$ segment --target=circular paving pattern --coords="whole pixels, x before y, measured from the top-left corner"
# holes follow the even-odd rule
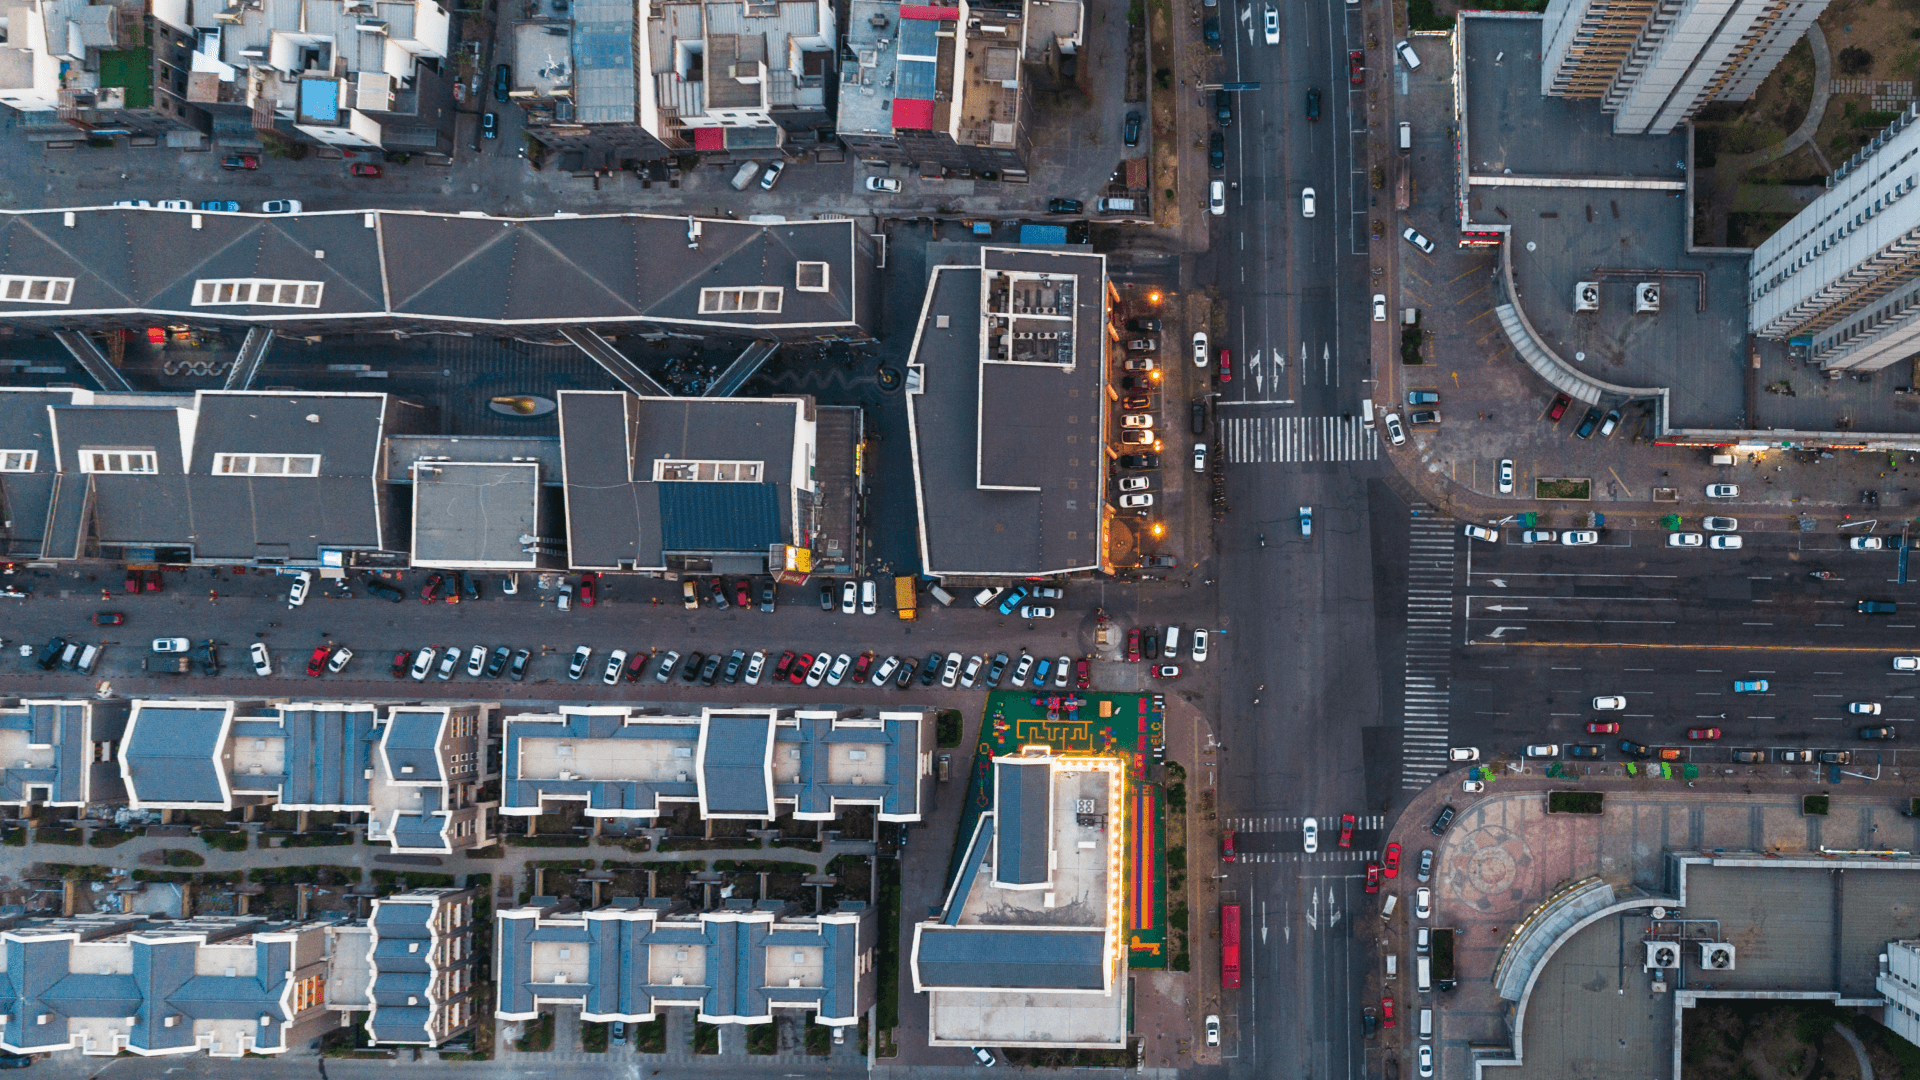
[[[1456,838],[1446,855],[1449,867],[1448,879],[1457,900],[1484,914],[1500,914],[1520,907],[1525,897],[1538,891],[1533,856],[1526,844],[1514,831],[1501,824],[1489,823],[1468,830]]]

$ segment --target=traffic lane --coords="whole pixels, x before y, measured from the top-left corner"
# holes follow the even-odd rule
[[[1846,547],[1839,536],[1792,533],[1699,534],[1706,538],[1730,535],[1739,538],[1743,547],[1730,551],[1672,546],[1666,530],[1598,529],[1598,544],[1566,546],[1563,529],[1543,530],[1554,538],[1534,544],[1521,541],[1525,528],[1499,527],[1500,543],[1471,540],[1465,549],[1472,576],[1539,573],[1580,577],[1653,577],[1670,575],[1686,578],[1735,574],[1755,574],[1787,581],[1806,581],[1807,587],[1870,588],[1891,582],[1898,576],[1896,551],[1855,551]],[[1829,572],[1831,579],[1817,580],[1811,575]]]
[[[1355,939],[1360,918],[1364,918],[1363,875],[1355,874],[1261,874],[1259,895],[1269,898],[1260,911],[1246,913],[1244,937],[1271,963],[1261,965],[1264,985],[1254,988],[1270,1006],[1259,1045],[1262,1076],[1296,1080],[1357,1079],[1365,1074],[1361,1011],[1368,949]]]
[[[1774,650],[1808,648],[1847,647],[1900,652],[1910,644],[1889,642],[1891,638],[1909,638],[1917,623],[1900,621],[1900,615],[1865,614],[1854,600],[1803,598],[1748,598],[1725,596],[1654,595],[1650,589],[1636,594],[1599,597],[1552,595],[1514,589],[1497,592],[1473,592],[1462,598],[1466,640],[1472,642],[1610,643],[1689,646],[1713,645]]]

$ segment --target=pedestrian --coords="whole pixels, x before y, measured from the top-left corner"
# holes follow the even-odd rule
[[[217,603],[218,597],[217,590],[210,590],[210,603]]]

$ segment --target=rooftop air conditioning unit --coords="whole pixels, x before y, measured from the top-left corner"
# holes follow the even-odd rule
[[[1680,952],[1676,941],[1645,941],[1646,958],[1643,970],[1676,969],[1680,967]]]
[[[1598,310],[1600,301],[1600,282],[1588,281],[1577,282],[1575,287],[1574,308],[1575,312],[1589,312]]]
[[[1643,282],[1635,284],[1635,313],[1654,313],[1660,309],[1660,286],[1658,282]]]
[[[1700,942],[1700,965],[1703,969],[1714,970],[1734,970],[1736,966],[1735,959],[1735,947],[1729,943],[1707,942]]]

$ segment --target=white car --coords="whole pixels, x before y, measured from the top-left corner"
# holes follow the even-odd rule
[[[1706,486],[1705,492],[1708,498],[1738,498],[1739,490],[1737,485],[1727,484],[1711,484]]]
[[[623,650],[615,649],[608,656],[607,662],[603,670],[602,682],[608,685],[615,685],[621,673],[622,666],[627,658],[627,653]]]
[[[433,667],[436,651],[434,647],[423,647],[416,655],[410,670],[410,676],[416,681],[424,681]]]
[[[1709,547],[1714,550],[1737,550],[1742,548],[1743,544],[1742,536],[1734,535],[1716,535],[1709,541]]]
[[[1666,546],[1680,548],[1697,548],[1703,546],[1704,538],[1701,533],[1685,532],[1678,532],[1669,535]]]
[[[1208,338],[1205,332],[1196,332],[1193,336],[1193,354],[1194,362],[1197,367],[1204,368],[1208,366]]]
[[[326,666],[328,672],[336,674],[342,671],[354,655],[351,649],[344,647],[340,647],[335,649]]]
[[[786,162],[777,160],[769,164],[760,180],[759,186],[764,190],[771,191],[783,174]]]
[[[1396,44],[1395,50],[1410,71],[1418,69],[1422,63],[1411,47],[1409,42],[1402,40]]]
[[[1525,747],[1524,756],[1534,758],[1557,758],[1560,753],[1560,746],[1556,744],[1530,744]]]
[[[1149,429],[1155,427],[1155,419],[1152,414],[1140,413],[1122,415],[1122,428]]]
[[[843,583],[840,609],[843,614],[854,614],[857,610],[859,587],[856,581],[849,579]]]
[[[1067,688],[1072,670],[1072,660],[1066,656],[1062,656],[1057,659],[1055,667],[1053,684],[1055,688]]]
[[[250,648],[250,655],[256,675],[262,677],[270,676],[273,670],[268,649],[263,642],[256,641]]]
[[[442,655],[435,676],[442,681],[449,681],[455,673],[461,653],[458,647],[448,647]]]
[[[152,639],[151,650],[156,653],[185,653],[190,651],[191,645],[189,639],[182,637]]]
[[[471,646],[467,666],[467,673],[469,677],[477,678],[482,676],[489,649],[481,645]]]
[[[818,687],[825,679],[833,660],[832,655],[823,651],[817,655],[806,676],[804,683],[810,688]]]
[[[1390,443],[1395,446],[1403,445],[1406,440],[1399,416],[1395,413],[1389,413],[1385,416],[1384,421]]]
[[[1880,715],[1882,711],[1881,705],[1876,702],[1851,702],[1848,707],[1849,714],[1858,715]]]
[[[1312,219],[1316,214],[1316,196],[1313,187],[1304,187],[1302,191],[1301,201],[1303,218]]]
[[[1599,532],[1592,530],[1569,530],[1562,533],[1560,543],[1564,546],[1588,546],[1597,544],[1599,540]]]
[[[1883,538],[1868,536],[1863,537],[1857,536],[1849,538],[1849,547],[1853,550],[1868,550],[1875,551],[1884,549]]]
[[[1429,1044],[1422,1043],[1418,1049],[1418,1075],[1425,1080],[1434,1076],[1434,1058],[1433,1047]]]
[[[846,653],[840,653],[834,660],[831,668],[826,677],[827,684],[831,686],[839,686],[853,662],[853,657]]]
[[[1483,781],[1470,780],[1462,781],[1462,791],[1469,793],[1479,793],[1484,792],[1485,784]]]
[[[1194,471],[1204,473],[1206,468],[1208,448],[1207,443],[1194,443],[1193,454],[1193,463]]]
[[[1142,476],[1121,477],[1118,488],[1123,492],[1144,491],[1149,490],[1150,484],[1149,478]]]
[[[1523,544],[1546,543],[1555,543],[1558,533],[1553,530],[1526,530],[1521,533],[1521,540]]]
[[[1208,655],[1209,631],[1202,628],[1193,630],[1192,636],[1191,655],[1193,661],[1197,663],[1206,661]]]
[[[1415,915],[1417,919],[1424,920],[1429,919],[1432,913],[1431,902],[1432,897],[1430,888],[1422,887],[1415,890]]]
[[[1212,215],[1219,216],[1224,215],[1226,209],[1225,192],[1225,182],[1221,180],[1214,180],[1210,182],[1209,197],[1209,211]]]
[[[866,178],[865,184],[866,190],[872,192],[899,193],[902,189],[902,182],[898,179],[887,177],[879,177],[875,176]]]
[[[1894,656],[1892,660],[1893,670],[1900,671],[1920,672],[1920,656]]]
[[[1738,528],[1738,519],[1729,517],[1711,516],[1702,519],[1702,529],[1707,532],[1735,532]]]
[[[1514,462],[1510,459],[1503,459],[1499,462],[1498,471],[1498,491],[1502,494],[1509,494],[1513,492],[1514,486]]]
[[[1264,18],[1264,32],[1265,42],[1270,45],[1277,45],[1280,41],[1280,28],[1279,13],[1273,5],[1269,4],[1265,7]]]
[[[1437,249],[1432,241],[1412,227],[1408,227],[1403,232],[1403,239],[1412,244],[1426,254],[1431,255]]]
[[[969,657],[960,679],[960,684],[962,688],[970,689],[976,684],[985,661],[982,656],[976,654]]]
[[[1019,616],[1024,619],[1049,619],[1055,617],[1056,609],[1050,606],[1038,605],[1030,605],[1019,608]]]
[[[192,210],[193,204],[187,200],[179,199],[171,199],[169,200],[162,200],[157,204],[159,209],[174,210]]]
[[[946,688],[953,688],[956,684],[963,658],[958,652],[951,652],[946,657],[940,678],[942,686]]]
[[[749,685],[758,685],[764,669],[767,655],[764,650],[756,650],[750,658],[744,676],[744,681]]]
[[[1220,1041],[1220,1019],[1218,1015],[1209,1014],[1205,1019],[1206,1045],[1211,1046],[1218,1046]],[[1270,16],[1273,9],[1268,8]]]
[[[874,668],[868,680],[869,684],[875,686],[884,686],[899,667],[900,662],[897,656],[890,656]]]
[[[1610,696],[1599,696],[1592,699],[1592,708],[1597,711],[1622,711],[1626,706],[1626,700],[1624,696],[1612,695]]]
[[[1499,543],[1499,535],[1495,530],[1476,525],[1464,525],[1463,532],[1468,538],[1480,540],[1491,543]]]
[[[298,200],[281,199],[265,201],[261,205],[261,214],[296,214],[302,212],[302,203]]]
[[[867,579],[862,582],[861,589],[861,609],[863,614],[871,616],[877,614],[877,585],[873,579]]]
[[[1387,308],[1387,299],[1385,295],[1376,293],[1372,297],[1372,321],[1385,323],[1388,319]]]
[[[290,608],[303,605],[307,597],[311,581],[311,574],[303,570],[292,576],[294,580],[289,592],[288,603]]]
[[[1477,748],[1471,747],[1454,747],[1449,749],[1449,761],[1479,761],[1480,754]]]
[[[593,650],[589,646],[581,645],[576,647],[570,659],[568,673],[570,680],[577,681],[582,677]],[[458,650],[452,650],[449,655],[456,655]]]
[[[116,200],[112,205],[116,208],[151,208],[152,204],[150,200]]]
[[[1316,819],[1309,817],[1304,820],[1302,825],[1303,839],[1303,852],[1308,853],[1316,853],[1318,846],[1318,827]]]
[[[1138,493],[1136,494],[1126,494],[1119,497],[1119,505],[1124,509],[1147,508],[1154,505],[1154,496],[1150,493]]]
[[[1035,659],[1029,654],[1023,653],[1011,675],[1011,684],[1016,687],[1025,687],[1027,679],[1035,664]]]

